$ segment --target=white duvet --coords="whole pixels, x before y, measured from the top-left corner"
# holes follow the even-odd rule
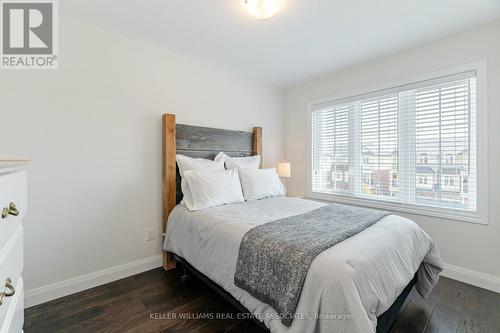
[[[389,215],[365,230],[323,252],[314,259],[309,269],[296,311],[297,315],[289,328],[283,325],[275,310],[234,285],[234,277],[240,242],[244,234],[254,226],[310,211],[325,204],[317,202],[287,197],[279,197],[209,208],[191,213],[183,206],[177,205],[168,218],[168,229],[164,249],[182,257],[198,270],[220,285],[248,309],[264,322],[271,332],[351,332],[375,332],[377,317],[387,310],[418,270],[417,290],[425,297],[437,281],[436,271],[440,270],[442,263],[431,238],[411,220],[394,215]]]

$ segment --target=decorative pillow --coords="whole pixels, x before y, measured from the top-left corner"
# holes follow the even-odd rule
[[[229,155],[224,154],[223,157],[225,162],[226,168],[227,169],[237,169],[246,168],[259,169],[261,159],[261,155],[256,155],[248,157],[238,157],[234,158],[227,156]]]
[[[258,169],[240,168],[239,173],[242,187],[245,200],[255,200],[269,197],[284,196],[286,192],[286,190],[279,177],[275,168],[267,169]]]
[[[198,158],[194,158],[179,154],[176,155],[177,164],[179,168],[179,172],[182,178],[181,183],[181,187],[183,195],[183,199],[180,203],[187,206],[187,203],[192,206],[192,194],[190,189],[188,185],[184,179],[185,172],[191,170],[219,171],[224,171],[224,153],[219,153],[213,160]]]
[[[188,170],[184,172],[184,178],[191,190],[192,200],[186,202],[186,206],[189,210],[194,211],[206,208],[220,205],[240,202],[244,201],[242,190],[237,169],[232,170],[214,171]]]

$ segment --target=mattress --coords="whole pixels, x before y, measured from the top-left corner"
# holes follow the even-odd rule
[[[429,266],[439,268],[442,264],[431,238],[411,220],[395,215],[389,215],[370,227],[323,252],[314,259],[308,271],[296,311],[297,315],[289,328],[285,326],[274,309],[233,284],[240,243],[244,234],[254,226],[310,211],[325,205],[319,202],[288,197],[271,198],[215,207],[193,212],[181,205],[176,206],[168,218],[168,230],[164,245],[165,250],[177,254],[228,292],[268,327],[273,332],[376,332],[377,317],[387,310],[418,271],[421,294],[427,294],[437,281],[434,276],[428,274]]]

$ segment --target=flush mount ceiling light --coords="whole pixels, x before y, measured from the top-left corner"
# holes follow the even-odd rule
[[[242,0],[244,6],[248,13],[255,18],[260,19],[265,19],[269,18],[273,16],[283,7],[285,0]]]

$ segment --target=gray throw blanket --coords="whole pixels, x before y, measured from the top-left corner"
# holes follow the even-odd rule
[[[293,216],[254,227],[245,234],[241,242],[234,280],[235,285],[245,290],[258,299],[272,306],[282,318],[282,323],[287,326],[291,325],[309,267],[314,258],[325,250],[350,237],[362,231],[391,213],[383,211],[339,204],[331,204],[301,215]]]

